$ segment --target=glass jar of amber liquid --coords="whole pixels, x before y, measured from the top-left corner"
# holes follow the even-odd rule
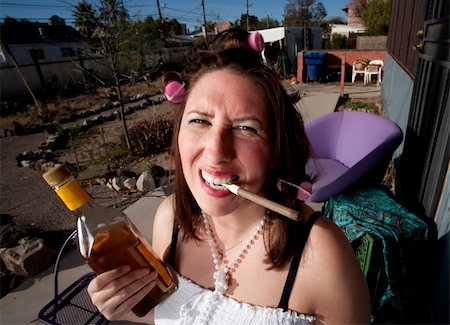
[[[79,184],[65,167],[61,165],[45,173],[43,177],[49,185],[53,187],[57,194],[71,211],[77,210],[79,214],[77,222],[77,227],[80,253],[85,259],[90,267],[98,274],[128,264],[132,269],[143,268],[147,267],[158,272],[155,288],[137,304],[132,310],[139,317],[144,316],[168,295],[177,288],[175,279],[169,268],[164,264],[128,217],[124,213],[117,209],[95,205],[88,194]]]

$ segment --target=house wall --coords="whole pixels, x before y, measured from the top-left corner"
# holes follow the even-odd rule
[[[69,87],[83,84],[84,79],[79,56],[66,57],[62,57],[61,48],[72,48],[75,54],[79,49],[86,50],[86,46],[80,43],[58,43],[58,46],[39,43],[40,44],[16,45],[10,45],[9,47],[17,62],[23,75],[31,89],[38,92],[41,91],[46,84],[54,83],[59,86],[64,87]],[[0,92],[4,98],[20,96],[28,94],[28,90],[15,66],[11,57],[8,53],[4,53],[6,60],[0,63]],[[98,64],[94,58],[83,58],[83,66],[88,69],[93,69],[99,76],[106,77],[109,75],[107,70],[104,65]],[[34,61],[29,51],[33,49],[38,49],[42,50],[44,54],[44,58],[37,60],[37,65]],[[43,81],[41,80],[40,74],[41,72]]]
[[[400,148],[402,155],[402,164],[395,170],[396,174],[405,184],[403,189],[417,204],[422,210],[427,211],[427,215],[435,221],[437,228],[437,241],[430,252],[432,263],[426,263],[427,269],[432,271],[431,275],[423,274],[424,281],[432,280],[429,293],[424,296],[423,304],[427,306],[430,316],[429,324],[449,324],[449,299],[450,197],[450,166],[448,162],[448,118],[449,114],[448,93],[449,77],[448,40],[449,0],[392,0],[384,80],[382,85],[383,103],[385,108],[389,113],[389,117],[398,123],[404,132],[408,127],[408,133]],[[436,197],[438,202],[434,209]]]
[[[389,26],[388,41],[387,47],[389,52],[393,54],[397,61],[401,63],[404,69],[414,78],[416,73],[417,63],[419,52],[412,50],[413,46],[420,43],[421,39],[417,32],[423,25],[426,9],[427,0],[393,0],[391,4],[391,18]]]
[[[363,26],[362,20],[358,13],[358,10],[359,4],[351,2],[349,2],[347,9],[348,9],[347,14],[347,22],[349,26]]]
[[[326,50],[327,56],[326,63],[327,67],[340,67],[343,60],[345,66],[344,77],[346,81],[351,81],[351,73],[353,62],[359,59],[366,59],[371,60],[380,59],[384,61],[386,53],[384,50],[373,51],[351,50]],[[306,82],[306,66],[304,63],[304,51],[298,53],[297,60],[297,80],[300,82]]]
[[[387,36],[358,36],[356,39],[356,49],[361,50],[386,50],[387,42]]]
[[[93,54],[85,55],[81,57],[77,55],[78,49],[82,49],[84,53],[90,53],[90,49],[85,45],[81,43],[58,43],[57,47],[55,45],[39,43],[40,44],[18,45],[10,45],[10,49],[19,65],[22,73],[31,89],[36,92],[42,92],[45,86],[49,86],[67,88],[77,86],[84,86],[84,79],[91,77],[82,69],[91,71],[102,80],[106,80],[112,77],[112,73],[103,60],[101,56]],[[4,51],[6,61],[0,61],[0,93],[4,98],[28,95],[28,91],[9,54]],[[191,52],[191,47],[186,47],[166,48],[162,50],[162,58],[164,62],[183,62]],[[145,68],[153,68],[159,65],[160,54],[154,53],[145,55]],[[135,65],[139,58],[135,60],[124,60],[134,66],[122,64],[120,73],[129,74],[131,69],[136,69]],[[37,60],[38,64],[34,62],[30,52],[31,49],[42,49],[44,53],[44,58]],[[61,48],[72,48],[75,56],[66,57],[62,57]]]
[[[53,62],[39,64],[43,77],[44,81],[47,85],[50,83],[56,83],[55,86],[68,87],[82,85],[84,81],[84,76],[76,57],[74,61],[68,60]],[[10,65],[1,67],[0,72],[0,92],[3,98],[20,96],[28,94],[28,90],[15,66]],[[42,84],[37,67],[34,65],[21,65],[20,68],[22,73],[31,89],[38,92],[42,91],[44,85]],[[96,74],[100,75],[104,78],[108,73],[107,69],[102,65],[97,64],[94,59],[83,59],[85,68],[95,70]]]
[[[408,73],[399,65],[389,53],[386,53],[383,81],[381,85],[382,91],[383,108],[385,113],[388,117],[399,125],[403,132],[405,135],[408,121],[414,84],[414,81]],[[394,158],[399,157],[403,149],[403,141],[394,154]]]

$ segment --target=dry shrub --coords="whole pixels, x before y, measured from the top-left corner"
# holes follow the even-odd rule
[[[136,125],[129,129],[129,136],[130,142],[134,155],[141,157],[155,155],[167,150],[170,146],[173,132],[173,126],[172,121],[166,120],[145,120],[136,124]],[[123,136],[121,141],[125,143]]]

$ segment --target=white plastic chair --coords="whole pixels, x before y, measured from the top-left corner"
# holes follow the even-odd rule
[[[366,66],[364,73],[364,84],[368,84],[372,79],[372,75],[377,75],[377,84],[381,84],[381,75],[384,64],[382,60],[373,60],[371,61],[370,61],[368,66]],[[375,70],[374,66],[379,66]]]
[[[357,70],[356,67],[356,62],[358,61],[354,61],[353,63],[352,70],[352,83],[354,83],[355,79],[357,74],[362,74],[364,77],[364,81],[365,79],[365,72],[364,68],[363,70]]]

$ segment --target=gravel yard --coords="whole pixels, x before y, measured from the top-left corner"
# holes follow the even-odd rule
[[[12,215],[14,223],[24,228],[36,228],[46,231],[54,231],[75,229],[76,224],[76,215],[68,210],[53,191],[42,178],[42,172],[31,168],[18,167],[16,157],[26,151],[36,151],[41,143],[45,142],[48,135],[44,133],[36,133],[22,136],[9,136],[0,138],[0,153],[1,157],[0,170],[0,213]],[[100,147],[102,143],[118,141],[123,133],[120,120],[106,122],[94,128],[102,128],[103,132],[93,132],[94,136],[86,137],[93,146],[85,145],[77,149],[78,160],[89,155],[85,152],[92,151],[92,146]],[[168,102],[164,102],[159,105],[154,105],[127,115],[126,119],[128,128],[145,119],[170,118],[173,107]],[[124,208],[138,199],[143,193],[130,193],[112,194],[112,190],[102,186],[97,185],[86,189],[97,199],[109,200],[109,203],[120,203],[119,208]],[[75,155],[73,150],[67,149],[59,153],[57,160],[61,162],[76,163]],[[169,160],[166,153],[149,159],[154,163],[166,168]],[[134,163],[133,167],[138,173],[148,166],[148,159],[140,159]]]

